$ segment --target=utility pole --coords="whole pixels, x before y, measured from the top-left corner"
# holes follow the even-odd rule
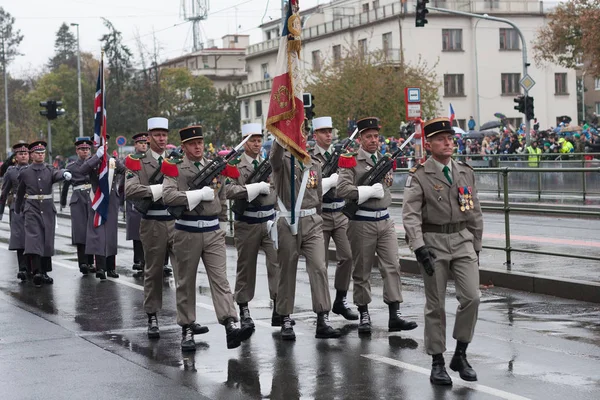
[[[9,113],[8,96],[8,83],[6,67],[6,62],[5,39],[3,33],[2,36],[2,55],[4,86],[5,108],[5,120],[6,142],[6,156],[8,157],[11,148],[10,145]]]
[[[79,117],[78,115],[79,125],[79,137],[83,137],[83,122],[82,99],[81,75],[80,56],[80,48],[79,27],[79,23],[71,23],[70,26],[76,26],[77,34],[77,59],[78,93],[78,109]]]

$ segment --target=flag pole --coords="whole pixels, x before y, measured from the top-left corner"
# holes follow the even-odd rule
[[[291,197],[290,224],[290,228],[292,232],[297,232],[297,228],[295,225],[296,219],[295,210],[296,206],[295,181],[295,156],[291,153],[290,162],[290,191]],[[285,28],[287,21],[286,16],[287,18],[286,2],[288,7],[291,5],[285,0],[281,0],[282,18],[282,33]]]

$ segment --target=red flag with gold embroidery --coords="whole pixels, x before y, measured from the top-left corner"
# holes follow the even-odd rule
[[[303,91],[302,79],[300,75],[300,67],[299,58],[301,47],[301,23],[298,0],[290,0],[286,16],[286,20],[282,32],[274,77],[272,85],[268,115],[266,126],[267,130],[276,136],[279,140],[287,145],[289,151],[302,162],[309,162],[310,156],[306,150],[306,138],[303,133],[304,118]]]

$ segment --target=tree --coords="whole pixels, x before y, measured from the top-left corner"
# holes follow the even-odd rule
[[[402,121],[406,121],[404,95],[404,88],[416,86],[421,88],[421,103],[423,117],[431,117],[436,115],[439,103],[438,98],[439,82],[433,68],[429,68],[426,63],[419,60],[416,65],[391,63],[387,61],[384,52],[377,52],[367,56],[360,56],[358,52],[351,50],[344,59],[336,62],[331,60],[319,71],[313,73],[305,91],[311,93],[315,99],[315,112],[317,116],[329,115],[334,119],[334,126],[344,132],[349,119],[354,120],[369,116],[376,116],[380,118],[382,126],[382,134],[386,136],[397,135]]]
[[[572,0],[567,2],[560,3],[547,17],[548,23],[539,29],[533,47],[535,61],[539,64],[554,63],[569,68],[574,68],[582,63],[587,71],[596,76],[600,76],[600,24],[600,0]]]
[[[69,27],[65,22],[60,27],[56,34],[55,45],[54,44],[55,54],[49,61],[48,65],[51,71],[56,71],[61,65],[65,64],[76,69],[77,51],[77,41],[75,36],[71,31]]]

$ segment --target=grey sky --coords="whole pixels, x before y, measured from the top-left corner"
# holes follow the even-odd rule
[[[156,31],[156,36],[160,44],[162,59],[177,57],[190,51],[192,46],[191,23],[184,23],[181,11],[181,0],[60,0],[53,2],[46,0],[7,0],[1,5],[16,19],[15,26],[25,36],[19,49],[23,55],[16,58],[9,68],[11,75],[20,76],[42,69],[54,52],[55,34],[62,23],[79,23],[81,49],[99,56],[100,50],[99,38],[107,31],[100,17],[108,18],[122,34],[125,41],[137,58],[138,49],[135,37],[137,31],[146,47],[152,48],[152,32]],[[256,28],[261,22],[280,17],[281,0],[209,0],[210,6],[208,19],[202,23],[202,37],[215,40],[215,44],[221,46],[221,37],[229,33],[251,34],[251,44],[261,40],[260,30]],[[302,9],[329,2],[326,0],[299,0]]]

